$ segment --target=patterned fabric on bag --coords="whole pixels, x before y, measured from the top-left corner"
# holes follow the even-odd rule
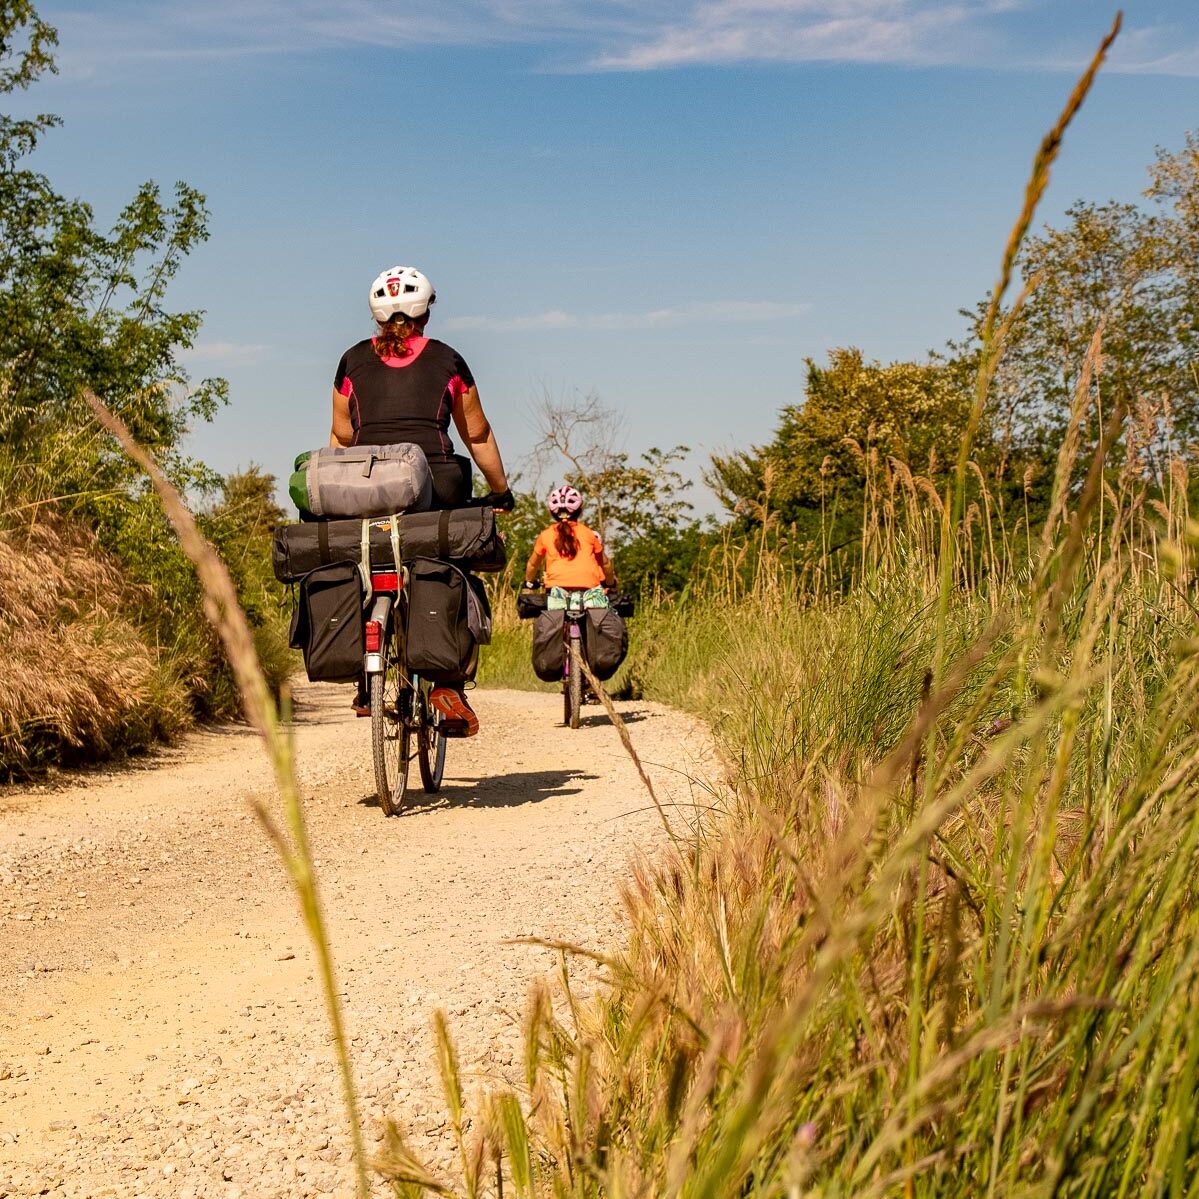
[[[573,589],[568,590],[558,587],[553,587],[548,590],[546,605],[546,610],[553,611],[564,611],[572,606],[570,600],[571,596],[578,593]],[[603,587],[593,587],[582,592],[581,608],[586,609],[606,608],[610,606],[607,593]]]

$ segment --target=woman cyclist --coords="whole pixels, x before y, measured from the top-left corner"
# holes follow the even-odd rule
[[[535,587],[539,571],[543,571],[542,583],[548,588],[557,587],[566,590],[588,590],[601,586],[614,587],[616,582],[612,564],[604,550],[600,536],[581,521],[582,497],[576,489],[567,484],[553,490],[548,497],[547,506],[555,518],[555,522],[539,534],[526,566],[526,587]]]
[[[448,431],[451,420],[490,489],[492,507],[508,511],[514,505],[496,439],[482,407],[473,377],[462,357],[448,345],[423,334],[436,296],[428,277],[413,267],[396,266],[381,273],[371,285],[368,304],[377,327],[375,335],[354,345],[343,354],[336,370],[332,398],[331,446],[378,445],[408,442],[419,446],[427,458],[432,476],[435,507],[446,508],[463,505],[471,498],[469,461],[456,455]],[[478,720],[462,693],[463,680],[445,679],[431,690],[430,702],[442,715],[447,733],[472,736],[478,729]],[[370,714],[361,692],[354,703],[357,712]]]

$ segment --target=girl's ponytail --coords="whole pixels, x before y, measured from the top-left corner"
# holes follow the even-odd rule
[[[555,545],[558,553],[564,558],[573,560],[579,551],[579,542],[571,519],[563,516],[558,518],[555,533]]]

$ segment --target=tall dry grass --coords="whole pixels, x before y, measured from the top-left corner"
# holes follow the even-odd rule
[[[1192,1013],[1199,953],[1199,760],[1195,567],[1199,527],[1189,521],[1178,466],[1165,493],[1147,486],[1131,428],[1119,472],[1087,464],[1081,489],[1065,485],[1031,566],[1023,536],[981,570],[987,537],[963,538],[944,624],[938,628],[936,558],[911,548],[912,528],[938,521],[941,509],[920,487],[909,489],[868,562],[864,583],[842,598],[818,600],[781,559],[762,570],[756,590],[731,602],[704,595],[645,614],[637,626],[636,668],[650,693],[708,716],[737,774],[721,814],[637,876],[626,895],[629,942],[608,958],[609,990],[597,1004],[577,1006],[539,991],[529,1014],[524,1085],[479,1101],[464,1152],[489,1168],[445,1183],[453,1193],[540,1195],[1190,1194],[1198,1162],[1193,1125],[1199,1023]],[[399,1146],[393,1176],[419,1178]],[[930,678],[939,648],[949,666],[939,684]]]
[[[122,749],[137,749],[187,726],[192,714],[185,686],[129,615],[140,604],[116,563],[101,551],[94,537],[83,528],[44,520],[18,531],[0,532],[0,659],[4,664],[4,685],[0,690],[0,779],[16,776],[49,762],[64,763],[88,761]]]

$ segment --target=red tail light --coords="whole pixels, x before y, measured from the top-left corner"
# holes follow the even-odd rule
[[[369,653],[377,653],[381,651],[382,637],[382,626],[380,622],[371,620],[365,623],[365,650]]]
[[[372,583],[375,590],[380,591],[398,591],[400,587],[399,576],[395,573],[372,572]]]

